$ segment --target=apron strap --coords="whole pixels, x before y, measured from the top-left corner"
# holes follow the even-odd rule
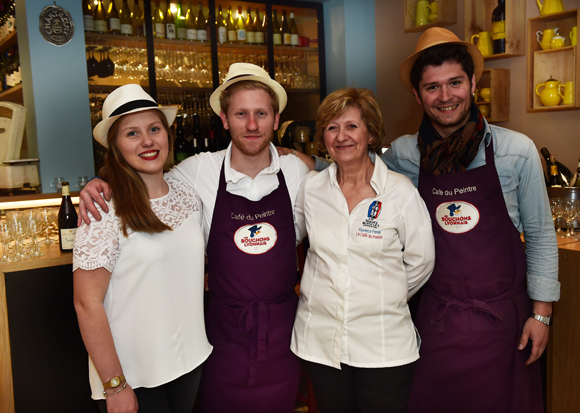
[[[267,337],[267,310],[266,303],[261,300],[254,299],[245,306],[240,315],[238,322],[238,329],[241,335],[257,332],[252,337],[250,349],[250,359],[248,379],[247,385],[252,388],[255,384],[255,378],[256,372],[255,363],[266,360],[265,353]],[[255,315],[257,309],[257,317]],[[257,318],[257,323],[254,320]]]
[[[471,310],[484,313],[490,322],[503,321],[503,317],[499,314],[491,309],[488,304],[482,301],[474,299],[469,299],[462,302],[457,300],[452,300],[439,304],[437,308],[437,312],[431,322],[432,325],[436,323],[438,324],[438,333],[444,333],[444,317],[449,307],[454,307],[466,310]]]

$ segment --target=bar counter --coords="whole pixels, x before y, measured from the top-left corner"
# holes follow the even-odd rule
[[[87,355],[80,336],[72,296],[72,253],[60,253],[58,245],[52,244],[49,248],[43,247],[44,256],[20,262],[0,265],[0,412],[4,413],[57,410],[63,412],[98,412],[96,405],[90,398]],[[547,351],[547,392],[546,397],[548,413],[580,412],[580,395],[577,391],[580,377],[580,241],[558,237],[559,249],[559,279],[562,286],[560,300],[554,304],[554,322]]]

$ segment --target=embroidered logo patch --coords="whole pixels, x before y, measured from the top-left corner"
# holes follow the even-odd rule
[[[243,252],[247,254],[256,255],[262,254],[273,248],[277,241],[277,231],[273,226],[265,222],[247,225],[246,225],[239,228],[234,235],[234,241],[237,247]]]
[[[381,213],[382,207],[382,203],[379,201],[373,201],[369,206],[368,210],[367,217],[363,222],[362,225],[366,227],[377,228],[379,227],[379,223],[375,221]]]
[[[458,234],[465,233],[473,229],[478,224],[480,217],[478,209],[473,205],[469,203],[461,201],[455,201],[451,202],[446,202],[439,205],[436,211],[436,219],[441,228],[447,232]]]

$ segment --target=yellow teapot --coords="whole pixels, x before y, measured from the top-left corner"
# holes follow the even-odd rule
[[[540,12],[540,16],[544,16],[564,11],[563,3],[562,0],[544,0],[543,4],[538,0],[536,0]]]
[[[540,101],[543,106],[556,106],[560,104],[564,96],[562,94],[560,90],[560,84],[561,82],[550,77],[550,79],[545,82],[536,86],[535,93],[540,97]],[[542,87],[544,88],[540,93],[539,89]]]

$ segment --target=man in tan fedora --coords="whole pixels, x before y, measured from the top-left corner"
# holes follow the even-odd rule
[[[558,300],[560,287],[557,277],[557,246],[540,159],[532,141],[520,133],[488,124],[473,102],[472,96],[483,69],[483,57],[473,44],[461,41],[450,31],[439,28],[427,29],[418,41],[414,52],[400,66],[400,79],[424,109],[424,117],[417,134],[403,136],[394,141],[383,158],[389,167],[410,177],[417,186],[430,212],[435,238],[437,259],[434,271],[423,292],[415,321],[423,342],[415,372],[409,412],[542,412],[543,407],[539,365],[538,361],[548,342],[553,302]],[[523,231],[527,247],[525,253],[519,237]]]
[[[192,186],[202,200],[204,231],[208,261],[209,287],[205,318],[208,338],[213,347],[212,353],[204,364],[200,389],[200,411],[205,412],[293,412],[301,368],[298,359],[290,350],[290,341],[297,301],[294,289],[297,281],[295,244],[294,203],[301,181],[309,169],[295,156],[279,156],[271,141],[287,101],[286,91],[261,68],[253,64],[237,63],[231,66],[223,84],[214,91],[209,103],[230,133],[233,140],[227,149],[216,153],[203,153],[184,160],[167,175]],[[107,211],[99,192],[110,198],[110,192],[104,182],[94,179],[82,190],[80,214],[88,224],[86,207],[98,220],[99,216],[92,199]]]

